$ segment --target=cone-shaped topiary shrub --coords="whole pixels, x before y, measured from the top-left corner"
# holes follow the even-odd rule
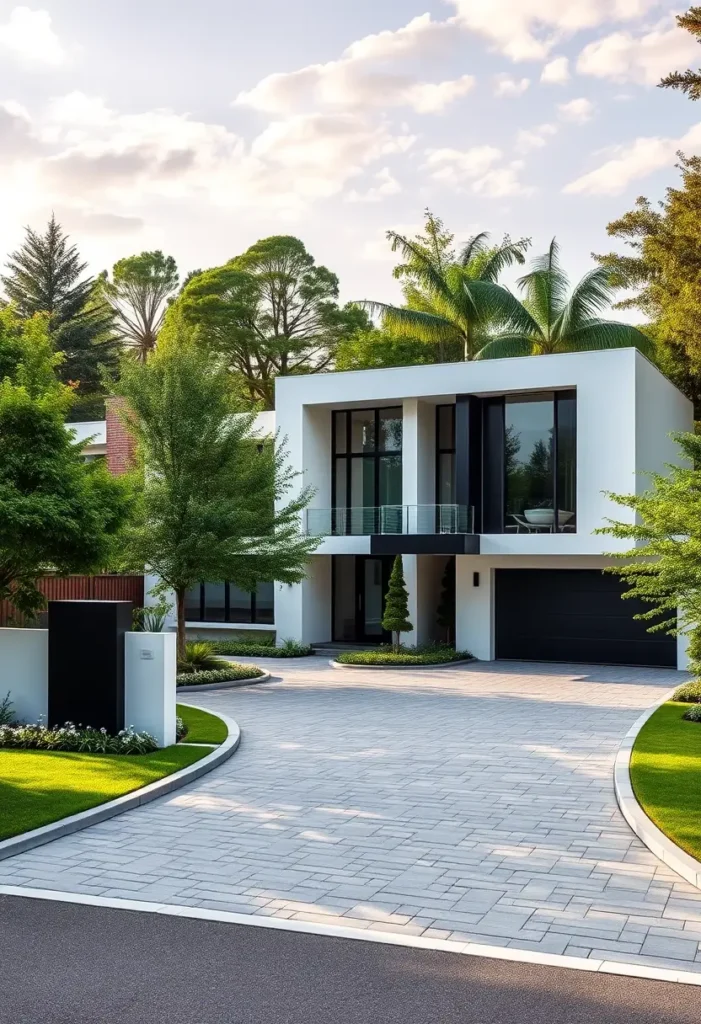
[[[382,625],[384,629],[392,633],[394,646],[398,652],[400,646],[401,632],[412,632],[413,626],[409,619],[408,594],[404,578],[402,556],[398,554],[395,559],[390,579]]]

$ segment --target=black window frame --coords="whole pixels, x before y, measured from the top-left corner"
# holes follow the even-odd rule
[[[239,625],[244,627],[248,624],[259,625],[274,625],[274,601],[272,622],[258,618],[257,607],[257,589],[250,593],[250,618],[245,620],[237,619],[231,619],[230,589],[232,585],[231,581],[206,581],[211,583],[223,582],[225,589],[224,619],[209,619],[205,617],[205,590],[206,582],[199,583],[200,590],[199,601],[199,616],[197,620],[188,619],[187,621],[203,623],[209,622],[221,624]]]
[[[403,404],[389,404],[375,407],[357,407],[332,411],[331,449],[332,469],[331,475],[332,535],[340,534],[337,509],[345,509],[345,534],[349,536],[352,532],[351,511],[352,505],[352,475],[354,459],[374,459],[373,471],[374,509],[373,524],[374,533],[380,529],[378,506],[378,499],[380,491],[380,474],[381,458],[398,457],[403,475]],[[375,442],[373,451],[352,452],[352,416],[353,412],[374,413],[374,434]],[[380,428],[381,414],[388,410],[399,410],[402,426],[401,445],[399,449],[386,449],[379,447],[381,435]],[[338,463],[344,461],[346,503],[342,505],[337,504]],[[345,416],[345,451],[337,453],[338,420],[340,416]]]

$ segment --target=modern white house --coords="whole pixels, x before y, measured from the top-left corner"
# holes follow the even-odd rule
[[[692,405],[638,350],[628,349],[289,377],[276,382],[276,413],[261,417],[259,431],[287,439],[288,454],[301,483],[315,490],[303,527],[320,540],[301,585],[262,584],[252,596],[226,583],[202,583],[188,597],[188,625],[198,636],[240,628],[276,631],[279,641],[289,637],[310,644],[373,644],[386,640],[381,624],[384,597],[394,556],[402,554],[414,631],[405,641],[419,643],[446,636],[436,617],[444,587],[455,587],[453,636],[457,645],[483,660],[514,659],[685,667],[685,644],[662,633],[650,633],[634,615],[643,609],[635,600],[623,599],[619,577],[601,572],[626,545],[596,532],[610,518],[624,519],[633,513],[615,504],[608,494],[639,492],[649,486],[645,473],[662,471],[678,457],[670,433],[693,429]]]

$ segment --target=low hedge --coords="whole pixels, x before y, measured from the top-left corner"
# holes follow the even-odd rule
[[[420,648],[403,648],[397,652],[390,646],[384,645],[369,651],[345,652],[336,656],[335,661],[341,664],[391,666],[391,665],[420,666],[443,664],[470,659],[472,655],[468,652],[440,646]]]
[[[678,688],[673,695],[672,700],[677,702],[688,703],[701,703],[701,680],[696,680],[685,684]]]
[[[225,668],[205,671],[183,673],[177,674],[176,681],[178,686],[193,686],[204,685],[258,678],[266,673],[257,666],[232,663]]]
[[[308,645],[299,644],[295,641],[288,640],[281,646],[276,646],[272,644],[232,640],[222,640],[209,642],[212,653],[218,655],[281,658],[303,657],[312,655],[314,650]]]

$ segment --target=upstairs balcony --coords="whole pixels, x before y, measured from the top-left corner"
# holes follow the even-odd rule
[[[473,532],[473,511],[466,506],[453,504],[427,505],[397,505],[345,507],[326,509],[309,508],[305,513],[305,528],[308,535],[320,537],[370,537],[370,554],[426,553],[433,554],[479,553],[479,537]]]

